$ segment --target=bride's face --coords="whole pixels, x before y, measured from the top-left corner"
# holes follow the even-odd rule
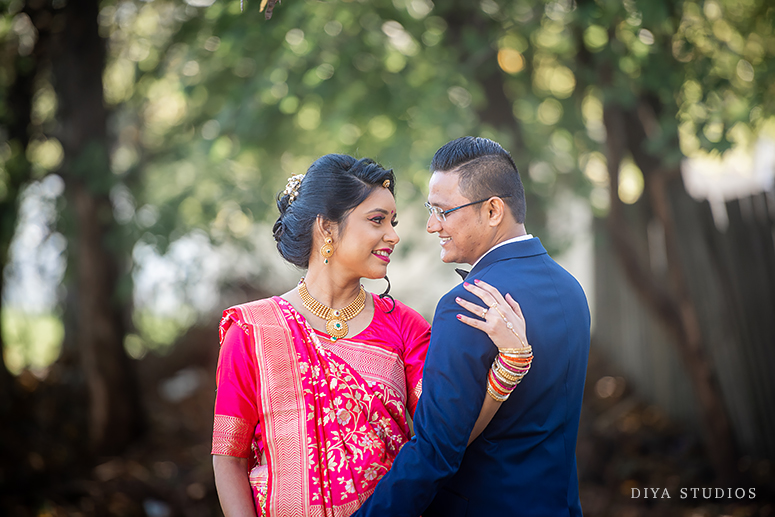
[[[340,270],[365,278],[376,279],[383,278],[387,272],[387,267],[390,262],[390,256],[399,240],[395,227],[397,220],[395,200],[387,188],[376,188],[369,197],[351,211],[336,233],[334,239],[334,254],[331,259],[331,265]]]

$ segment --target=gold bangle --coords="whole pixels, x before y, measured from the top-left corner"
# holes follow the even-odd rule
[[[499,393],[504,390],[504,395],[510,393],[516,385],[518,383],[507,381],[500,376],[497,372],[493,370],[488,377],[488,385],[492,388]]]
[[[496,401],[499,402],[503,402],[508,399],[508,395],[504,396],[497,395],[488,385],[487,390],[488,395]]]
[[[498,363],[494,361],[492,370],[498,379],[505,382],[507,384],[514,384],[522,377],[518,374],[515,374],[504,370],[501,365],[497,364]]]
[[[519,353],[532,352],[532,346],[528,345],[527,346],[515,348],[500,348],[499,351],[501,353]]]

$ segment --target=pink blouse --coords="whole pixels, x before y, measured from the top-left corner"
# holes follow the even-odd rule
[[[393,303],[372,294],[375,309],[372,321],[366,329],[356,335],[332,341],[326,332],[314,331],[321,344],[326,350],[352,367],[368,385],[369,390],[382,402],[400,429],[403,436],[385,436],[386,445],[396,453],[409,437],[409,428],[405,411],[413,416],[422,388],[422,371],[430,336],[430,326],[420,314],[399,301],[395,301],[395,309],[388,313]],[[262,452],[265,448],[259,417],[261,412],[260,385],[256,353],[251,348],[251,342],[246,328],[238,321],[225,321],[231,316],[227,316],[222,323],[226,330],[222,341],[217,370],[217,388],[212,453],[250,459],[251,468],[262,463]],[[288,302],[275,296],[275,301],[299,320],[305,321]],[[332,418],[347,418],[346,412],[337,412]]]

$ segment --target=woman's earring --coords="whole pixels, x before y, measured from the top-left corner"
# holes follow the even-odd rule
[[[381,294],[377,296],[381,299],[386,298],[387,298],[391,300],[392,304],[391,310],[387,311],[388,314],[392,312],[395,308],[395,301],[393,297],[389,294],[391,287],[389,279],[386,275],[384,278],[387,282],[387,285],[388,283],[386,290]]]
[[[332,243],[332,238],[326,238],[325,243],[320,249],[320,253],[324,259],[324,263],[327,264],[329,263],[329,257],[333,256],[334,249]]]

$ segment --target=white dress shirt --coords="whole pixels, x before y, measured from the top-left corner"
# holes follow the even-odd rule
[[[522,235],[514,238],[503,241],[497,244],[491,248],[484,254],[472,265],[472,270],[480,260],[481,261],[483,257],[497,248],[507,244],[521,241],[526,240],[533,238],[532,234],[525,234],[527,235]]]

